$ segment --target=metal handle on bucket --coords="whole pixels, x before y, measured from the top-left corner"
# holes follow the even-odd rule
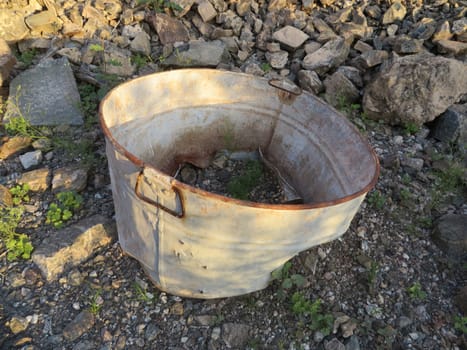
[[[149,204],[161,209],[170,214],[178,218],[182,218],[184,215],[184,209],[183,204],[180,193],[178,189],[172,186],[170,188],[174,193],[176,198],[175,202],[180,204],[178,210],[176,209],[175,210],[168,208],[160,203],[144,195],[141,191],[141,187],[140,183],[143,176],[144,178],[144,172],[145,168],[143,167],[137,177],[135,187],[135,193],[138,198]]]

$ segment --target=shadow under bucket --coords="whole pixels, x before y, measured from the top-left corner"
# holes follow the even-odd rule
[[[262,78],[243,74],[205,69],[189,69],[153,74],[127,82],[115,88],[105,97],[100,106],[100,121],[106,137],[106,151],[109,165],[119,238],[122,249],[141,263],[149,276],[160,289],[176,295],[199,298],[213,298],[239,295],[265,288],[268,284],[271,272],[301,251],[337,238],[346,231],[366,194],[375,184],[379,171],[378,159],[368,143],[345,117],[310,93],[285,89]],[[180,164],[187,162],[194,164],[205,162],[218,151],[227,148],[242,150],[262,150],[266,158],[284,174],[303,199],[305,204],[265,204],[239,200],[211,193],[180,182],[173,177]]]

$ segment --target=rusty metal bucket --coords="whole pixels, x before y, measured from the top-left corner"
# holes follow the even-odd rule
[[[313,95],[250,75],[205,69],[188,69],[154,74],[135,79],[118,86],[105,97],[100,106],[100,121],[106,137],[106,149],[109,165],[119,238],[122,249],[140,262],[149,276],[160,289],[176,295],[199,298],[213,298],[240,295],[267,287],[272,271],[303,250],[337,238],[345,232],[366,194],[375,184],[380,169],[377,158],[369,145],[345,117]],[[206,162],[216,151],[227,147],[240,150],[254,150],[260,147],[268,160],[276,165],[300,194],[305,204],[262,204],[228,198],[198,189],[177,180],[173,176],[180,163],[189,162],[196,164]]]

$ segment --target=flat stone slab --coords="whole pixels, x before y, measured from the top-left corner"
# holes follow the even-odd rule
[[[78,265],[86,261],[101,248],[110,244],[116,235],[116,228],[110,220],[100,215],[95,215],[85,219],[73,225],[60,230],[53,237],[47,238],[36,248],[32,255],[32,260],[39,268],[44,277],[49,281],[56,280],[61,274]]]
[[[467,225],[467,215],[446,214],[439,219],[435,224],[433,231],[432,238],[439,248],[445,252],[450,259],[455,260],[459,260],[466,256],[467,252],[467,233],[466,229]]]
[[[191,41],[187,50],[182,51],[177,49],[164,62],[160,63],[165,66],[186,67],[215,67],[221,63],[228,60],[228,53],[225,44],[221,41],[217,40],[212,42],[196,41]]]
[[[9,103],[5,118],[7,120],[20,114],[33,125],[83,125],[83,117],[80,107],[80,97],[72,70],[67,59],[64,57],[56,60],[46,60],[40,63],[35,67],[22,73],[12,80],[10,87]]]

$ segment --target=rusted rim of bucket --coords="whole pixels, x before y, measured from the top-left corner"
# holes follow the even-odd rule
[[[365,194],[371,190],[375,185],[379,176],[380,170],[380,166],[378,158],[375,152],[368,142],[362,136],[358,129],[343,115],[331,106],[325,103],[308,92],[304,91],[303,93],[308,95],[324,106],[331,109],[342,118],[345,123],[354,130],[355,134],[365,144],[375,163],[375,172],[370,182],[360,190],[349,195],[330,201],[324,201],[312,203],[298,204],[271,204],[254,202],[232,198],[210,192],[184,183],[172,177],[171,183],[174,189],[189,191],[206,197],[240,205],[265,209],[284,210],[302,210],[327,207],[343,203],[352,200]],[[139,168],[151,168],[156,172],[164,176],[170,176],[151,165],[146,163],[135,155],[123,147],[113,136],[105,122],[102,110],[103,106],[114,90],[118,89],[125,84],[135,83],[139,80],[146,79],[155,75],[167,75],[174,71],[161,72],[136,78],[117,86],[108,92],[99,105],[99,121],[105,137],[109,140],[117,151],[128,159]],[[244,73],[236,73],[223,71],[219,71],[214,69],[183,69],[186,71],[193,71],[198,72],[202,75],[203,73],[218,74],[229,74],[237,76],[252,77]],[[267,85],[269,83],[266,79],[259,77],[254,78],[264,81]]]

